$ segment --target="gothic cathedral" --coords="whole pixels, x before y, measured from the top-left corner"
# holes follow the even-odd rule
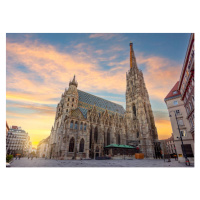
[[[61,99],[57,106],[55,121],[50,134],[48,156],[50,158],[68,159],[77,158],[92,158],[108,155],[114,156],[112,151],[105,149],[106,146],[114,144],[119,145],[124,145],[139,146],[140,150],[144,154],[146,158],[153,158],[155,155],[156,144],[158,143],[158,139],[157,130],[155,126],[154,118],[149,99],[148,93],[146,88],[142,71],[138,69],[132,43],[130,43],[130,69],[126,75],[126,110],[120,105],[85,92],[77,89],[78,87],[78,83],[75,78],[69,83],[69,88],[65,90],[61,97]]]

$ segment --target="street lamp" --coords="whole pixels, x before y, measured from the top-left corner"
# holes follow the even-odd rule
[[[189,159],[188,159],[186,154],[185,149],[183,142],[182,135],[180,131],[179,125],[177,119],[176,111],[171,111],[168,113],[173,112],[174,112],[176,121],[177,123],[178,128],[179,132],[182,145],[182,149],[184,157],[185,157],[185,163],[186,165],[190,165]],[[172,117],[170,114],[169,117]],[[176,138],[179,139],[179,137]]]

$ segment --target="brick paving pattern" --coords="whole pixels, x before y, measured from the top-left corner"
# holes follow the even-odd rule
[[[178,163],[180,162],[173,160],[175,159],[171,159],[171,162],[165,162],[161,159],[146,159],[140,160],[136,159],[130,160],[52,160],[48,159],[46,160],[42,158],[33,158],[33,160],[26,158],[22,158],[19,160],[14,160],[11,164],[11,168],[14,167],[188,167],[194,167],[194,164],[191,164],[191,166],[187,166],[183,163]]]

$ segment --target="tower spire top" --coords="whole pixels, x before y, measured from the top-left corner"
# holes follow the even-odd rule
[[[134,67],[138,67],[137,66],[136,60],[133,48],[133,44],[134,43],[130,42],[130,69]]]
[[[78,83],[75,78],[75,74],[72,81],[70,81],[69,86],[72,85],[76,86],[77,88],[78,84]]]

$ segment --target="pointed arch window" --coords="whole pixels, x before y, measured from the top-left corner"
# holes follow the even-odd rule
[[[80,126],[80,130],[84,129],[83,128],[83,122],[81,122]]]
[[[77,131],[78,127],[78,122],[76,120],[75,124],[75,128]]]
[[[73,129],[73,119],[70,123],[70,129]]]
[[[90,138],[89,147],[91,150],[92,140],[92,128],[91,126],[90,133]]]
[[[70,101],[70,98],[68,98],[68,101]]]
[[[74,144],[75,142],[73,136],[70,140],[69,147],[69,152],[74,152]]]
[[[72,102],[74,102],[74,98],[72,98]]]
[[[86,131],[86,122],[84,125],[84,131]]]
[[[120,144],[120,134],[118,134],[117,137],[117,144],[121,145]]]
[[[132,107],[134,115],[136,116],[136,108],[134,103]]]
[[[82,138],[80,142],[79,151],[80,152],[84,152],[84,139]]]
[[[69,103],[67,103],[67,106],[69,106]]]
[[[139,138],[139,131],[137,131],[137,138]]]
[[[98,138],[98,130],[96,126],[94,134],[94,140],[97,144]]]
[[[110,132],[108,128],[107,135],[107,145],[110,145]]]

